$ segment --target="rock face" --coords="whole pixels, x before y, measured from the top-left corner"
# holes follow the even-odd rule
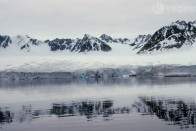
[[[103,41],[112,43],[114,41],[112,37],[105,34],[102,34],[100,37],[101,40]]]
[[[117,43],[126,44],[130,43],[130,40],[126,38],[118,38],[113,40],[115,41],[113,42]]]
[[[126,44],[130,43],[130,40],[127,38],[112,38],[112,37],[105,34],[102,34],[100,37],[101,40],[107,43],[115,43]]]
[[[8,36],[1,36],[0,34],[0,49],[1,47],[5,48],[12,42],[10,37]]]
[[[186,23],[185,21],[177,21],[168,26],[163,27],[154,33],[150,39],[141,49],[137,54],[146,53],[158,51],[170,50],[174,48],[180,49],[181,47],[186,46],[191,46],[196,40],[196,21],[194,22],[190,22]]]
[[[55,51],[62,50],[60,51],[65,50],[72,50],[73,46],[74,46],[75,40],[69,39],[59,39],[57,38],[51,41],[48,40],[44,42],[48,43],[49,47],[50,45],[51,51]]]
[[[152,37],[149,33],[148,35],[140,35],[129,45],[134,47],[133,50],[141,49],[150,39]]]
[[[112,50],[111,47],[104,42],[99,39],[95,37],[93,37],[89,35],[85,34],[83,38],[83,39],[77,41],[76,45],[75,45],[71,51],[74,52],[82,52],[97,51],[102,51],[107,52]]]

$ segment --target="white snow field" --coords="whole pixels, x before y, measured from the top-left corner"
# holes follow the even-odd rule
[[[112,47],[112,52],[89,52],[88,54],[80,53],[72,53],[67,51],[57,52],[51,52],[47,47],[31,48],[31,52],[23,51],[14,52],[16,47],[11,47],[6,50],[0,51],[0,71],[4,71],[7,70],[11,71],[12,70],[20,72],[49,72],[70,71],[89,69],[110,68],[117,68],[123,66],[135,66],[158,65],[164,64],[173,65],[196,65],[196,51],[195,44],[189,47],[184,47],[184,49],[176,50],[175,49],[168,51],[164,51],[160,53],[148,54],[139,54],[141,55],[136,54],[137,51],[131,49],[129,45],[120,44],[116,43],[112,43],[108,44]],[[45,46],[44,44],[40,46]]]

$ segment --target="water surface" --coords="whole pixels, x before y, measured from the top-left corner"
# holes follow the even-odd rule
[[[15,81],[0,80],[0,130],[5,131],[53,131],[62,131],[66,130],[73,131],[85,131],[89,130],[94,131],[99,131],[103,130],[112,131],[149,131],[156,130],[163,131],[168,130],[175,131],[182,130],[191,131],[195,130],[196,124],[196,98],[195,94],[196,90],[196,78],[126,78],[122,79],[114,78],[109,79],[86,79],[54,80]]]

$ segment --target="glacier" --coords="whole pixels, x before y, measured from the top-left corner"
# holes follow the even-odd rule
[[[124,66],[112,68],[111,67],[105,68],[90,69],[86,69],[71,71],[70,70],[58,72],[46,72],[26,71],[27,72],[17,70],[1,71],[0,74],[0,79],[19,80],[27,80],[48,79],[76,79],[80,78],[87,79],[92,78],[96,79],[103,78],[122,78],[127,77],[125,78],[132,77],[195,77],[196,75],[196,66],[192,66],[172,65],[149,65],[147,66]]]

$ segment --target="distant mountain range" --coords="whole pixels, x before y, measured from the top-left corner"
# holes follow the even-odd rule
[[[174,49],[180,49],[185,46],[190,47],[195,43],[196,43],[196,21],[193,22],[177,21],[170,24],[172,25],[162,27],[153,34],[144,35],[140,35],[136,38],[132,40],[131,40],[127,38],[112,38],[111,36],[104,34],[99,37],[100,38],[95,37],[85,34],[83,38],[81,39],[58,39],[41,41],[41,40],[34,39],[26,35],[22,36],[20,35],[11,37],[9,36],[1,36],[0,34],[0,51],[11,47],[12,46],[16,47],[16,50],[20,50],[28,52],[31,52],[31,48],[33,47],[38,48],[44,48],[44,47],[40,45],[44,45],[48,46],[51,51],[55,52],[60,51],[75,52],[82,53],[86,53],[94,51],[98,52],[112,52],[113,48],[112,49],[112,45],[116,44],[125,45],[130,45],[126,48],[130,48],[130,52],[132,51],[137,53],[138,54],[150,54],[152,53],[166,51]]]

